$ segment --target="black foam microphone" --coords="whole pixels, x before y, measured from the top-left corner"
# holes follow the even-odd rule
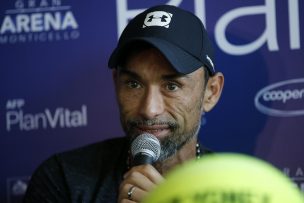
[[[144,133],[135,138],[131,145],[131,152],[133,157],[133,161],[132,165],[134,166],[146,164],[151,164],[158,160],[160,153],[161,148],[159,140],[153,135],[148,133]]]

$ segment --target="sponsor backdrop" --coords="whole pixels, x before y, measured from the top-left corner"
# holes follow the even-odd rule
[[[304,9],[304,2],[299,0],[254,0],[250,1],[224,0],[198,0],[184,1],[180,0],[162,1],[118,0],[114,1],[46,0],[2,0],[0,7],[0,166],[0,202],[20,202],[26,188],[30,176],[39,163],[54,153],[74,148],[113,137],[123,136],[120,124],[111,75],[111,71],[107,68],[107,60],[117,41],[119,35],[129,19],[144,9],[156,4],[173,4],[193,12],[203,20],[216,47],[217,55],[216,68],[224,73],[226,77],[224,92],[218,106],[203,119],[200,135],[201,142],[216,151],[240,152],[253,155],[269,161],[289,176],[304,190],[304,124]]]

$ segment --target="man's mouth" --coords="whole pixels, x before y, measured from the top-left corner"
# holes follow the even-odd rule
[[[160,138],[164,137],[165,136],[171,131],[169,126],[167,125],[140,125],[135,127],[139,134],[148,133],[152,134],[157,137]]]

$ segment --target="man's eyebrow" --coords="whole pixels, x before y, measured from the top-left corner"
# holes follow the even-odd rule
[[[119,74],[126,75],[127,75],[134,78],[139,79],[141,78],[138,74],[129,70],[125,69],[119,69]]]
[[[184,74],[180,73],[176,72],[178,73],[174,73],[163,75],[162,77],[164,80],[168,80],[181,79],[185,78],[186,79],[191,77],[187,74]],[[119,69],[119,74],[127,75],[136,79],[140,79],[142,77],[136,73],[127,69]]]
[[[166,80],[181,79],[186,78],[186,79],[191,77],[187,74],[177,73],[172,73],[174,74],[170,74],[162,76],[162,78]]]

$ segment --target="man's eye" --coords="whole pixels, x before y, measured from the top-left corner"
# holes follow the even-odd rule
[[[141,87],[139,83],[136,81],[127,81],[127,85],[128,87],[133,89],[138,88],[140,88]]]
[[[170,91],[174,91],[178,90],[179,86],[177,84],[173,83],[169,83],[166,85],[166,89]]]

